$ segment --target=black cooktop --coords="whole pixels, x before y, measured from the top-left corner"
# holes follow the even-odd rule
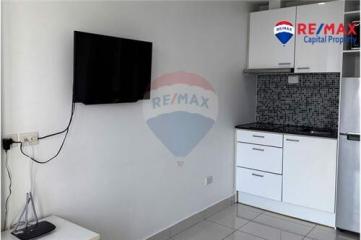
[[[317,128],[301,126],[285,125],[275,124],[265,123],[253,122],[255,123],[250,123],[238,125],[237,124],[236,128],[240,129],[264,131],[281,133],[294,134],[300,135],[313,136],[331,138],[337,138],[337,129]]]

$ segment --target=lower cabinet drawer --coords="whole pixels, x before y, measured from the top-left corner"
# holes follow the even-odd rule
[[[237,143],[236,151],[236,162],[237,166],[259,170],[273,173],[282,174],[282,148],[270,147],[250,144],[242,143]]]
[[[272,174],[254,170],[244,169],[246,168],[236,167],[236,190],[239,191],[271,199],[281,201],[282,185],[282,175]]]

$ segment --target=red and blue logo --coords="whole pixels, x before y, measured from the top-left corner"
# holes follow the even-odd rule
[[[293,36],[295,32],[294,27],[291,22],[287,21],[281,21],[277,22],[274,28],[274,33],[275,35],[282,44],[285,45]]]
[[[348,23],[346,27],[344,23],[318,23],[314,22],[304,23],[297,23],[297,26],[294,27],[290,21],[283,20],[276,23],[274,27],[274,33],[277,38],[284,46],[292,38],[294,34],[301,37],[302,36],[305,43],[314,44],[322,43],[325,44],[327,43],[342,44],[345,42],[353,44],[357,42],[357,32],[355,23]]]

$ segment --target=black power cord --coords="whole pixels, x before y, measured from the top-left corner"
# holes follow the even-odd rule
[[[39,140],[44,139],[58,135],[64,133],[68,131],[72,122],[73,117],[75,109],[75,104],[76,103],[72,102],[71,113],[69,121],[67,126],[64,130],[50,134],[43,136],[42,136],[38,138]]]
[[[21,142],[17,142],[10,138],[6,138],[2,139],[2,146],[6,153],[9,149],[10,150],[12,144],[16,143],[20,143]]]
[[[2,144],[3,148],[5,151],[5,166],[9,180],[9,187],[8,185],[9,192],[6,198],[5,203],[4,221],[4,225],[3,229],[5,230],[7,226],[8,210],[8,203],[10,198],[12,194],[12,179],[10,169],[8,163],[8,156],[7,152],[11,147],[11,145],[16,143],[21,145],[20,146],[20,151],[23,155],[27,157],[33,161],[39,164],[45,164],[56,158],[60,153],[63,147],[67,137],[73,118],[73,117],[75,110],[75,104],[76,103],[72,102],[70,118],[68,124],[64,130],[43,136],[38,138],[40,140],[66,133],[65,134],[64,137],[60,146],[56,154],[52,157],[44,161],[42,161],[38,160],[24,152],[23,145],[23,143],[18,141],[14,141],[14,140],[10,138],[6,138],[2,139]]]
[[[4,215],[4,219],[3,224],[4,224],[3,228],[5,231],[7,227],[8,209],[8,203],[10,198],[12,194],[12,179],[11,174],[8,163],[8,157],[7,150],[5,150],[5,166],[9,180],[9,187],[8,185],[9,192],[7,196],[5,202],[5,204],[4,209],[5,207]]]
[[[38,160],[26,153],[25,154],[23,142],[15,141],[13,139],[9,138],[2,139],[2,144],[5,151],[9,150],[12,144],[16,143],[20,144],[20,152],[25,156],[35,162],[39,164],[45,164],[56,158],[60,153],[63,147],[67,137],[73,118],[73,117],[75,110],[75,104],[76,103],[72,102],[70,118],[68,123],[65,129],[61,131],[39,137],[38,139],[41,140],[51,137],[66,133],[65,134],[64,137],[60,146],[58,150],[55,155],[48,159],[44,161],[42,161]]]
[[[60,146],[58,150],[55,155],[48,159],[44,161],[42,161],[38,160],[31,156],[26,153],[25,152],[23,147],[24,147],[22,142],[20,142],[20,147],[20,151],[23,155],[27,157],[33,161],[39,164],[45,164],[56,158],[60,153],[63,147],[67,137],[73,118],[73,117],[75,110],[75,104],[76,103],[72,102],[71,112],[69,121],[67,126],[64,130],[50,134],[37,138],[40,140],[44,139],[58,135],[65,133],[64,137]],[[19,143],[19,142],[15,142],[18,143]]]

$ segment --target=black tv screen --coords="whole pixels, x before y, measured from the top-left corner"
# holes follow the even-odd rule
[[[98,104],[111,103],[134,102],[141,99],[149,99],[149,93],[151,78],[152,46],[151,42],[140,41],[101,35],[97,34],[75,31],[74,34],[74,75],[73,98],[73,102],[81,102],[85,104]]]

